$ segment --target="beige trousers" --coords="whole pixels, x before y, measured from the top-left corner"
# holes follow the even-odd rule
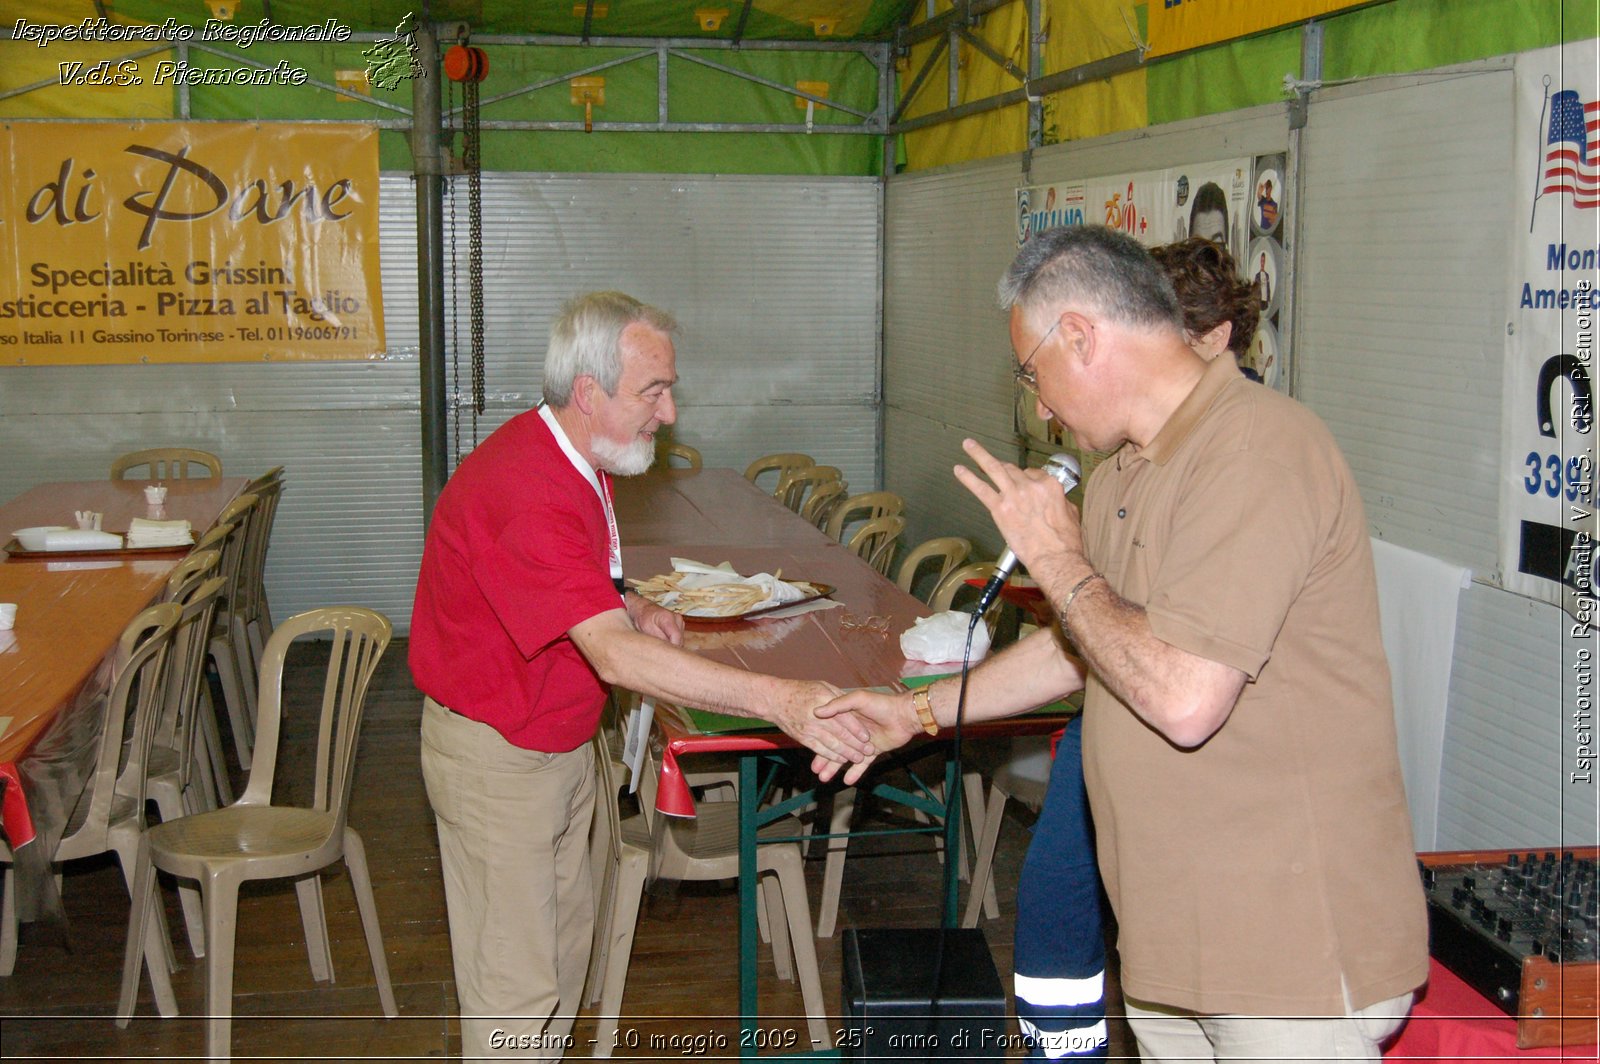
[[[1410,1009],[1413,995],[1408,993],[1349,1013],[1346,1017],[1263,1017],[1232,1015],[1201,1015],[1153,1003],[1125,999],[1126,1014],[1144,1062],[1248,1061],[1252,1064],[1318,1061],[1380,1061],[1382,1043],[1399,1031]]]
[[[587,744],[573,752],[552,754],[513,747],[494,729],[451,712],[427,698],[422,719],[422,766],[428,797],[436,817],[465,1060],[559,1060],[573,1046],[570,1032],[581,1001],[594,924],[588,844],[595,794],[593,755]]]

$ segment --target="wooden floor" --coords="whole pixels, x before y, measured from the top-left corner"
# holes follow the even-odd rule
[[[366,842],[391,976],[401,1015],[383,1019],[347,875],[340,865],[323,878],[336,982],[312,982],[293,888],[282,883],[248,885],[239,907],[232,1041],[236,1059],[321,1060],[442,1058],[459,1054],[454,988],[436,837],[418,766],[421,699],[409,680],[403,639],[389,649],[368,701],[350,821]],[[144,979],[136,1020],[124,1031],[113,1024],[128,907],[120,870],[112,858],[74,862],[65,868],[66,929],[25,924],[15,974],[0,981],[4,1058],[190,1059],[203,1057],[204,966],[190,955],[170,882],[164,890],[179,965],[173,979],[181,1016],[161,1020]],[[639,921],[615,1058],[622,1059],[737,1057],[736,896],[732,884],[658,884]],[[904,837],[853,842],[839,919],[840,927],[935,927],[941,871],[930,843]],[[1027,837],[1025,812],[1008,818],[995,864],[1001,917],[981,923],[1008,991],[1016,879]],[[770,950],[762,950],[761,999],[764,1029],[805,1035],[799,990],[774,978]],[[310,714],[290,712],[279,765],[306,764],[315,742]],[[319,647],[302,644],[291,657],[288,704],[320,683]],[[832,1008],[840,1011],[840,938],[817,941],[823,986]],[[589,1011],[579,1018],[569,1058],[591,1055],[595,1021]],[[1111,1056],[1136,1055],[1120,1015],[1111,1021]],[[820,894],[821,860],[808,861],[807,876],[813,907]],[[1121,1011],[1113,980],[1108,990],[1114,1012]]]

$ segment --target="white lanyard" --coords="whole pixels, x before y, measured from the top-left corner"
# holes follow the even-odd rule
[[[609,476],[603,473],[597,475],[595,470],[576,449],[548,405],[541,405],[539,411],[540,415],[552,432],[560,448],[573,466],[592,486],[600,500],[607,520],[609,539],[609,569],[612,580],[620,580],[623,574],[620,547],[620,538],[611,496]]]

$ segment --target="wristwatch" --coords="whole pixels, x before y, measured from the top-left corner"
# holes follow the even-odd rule
[[[930,735],[937,735],[940,729],[938,724],[935,720],[931,704],[931,694],[930,687],[924,686],[914,690],[912,694],[912,704],[917,714],[920,723],[926,733]]]

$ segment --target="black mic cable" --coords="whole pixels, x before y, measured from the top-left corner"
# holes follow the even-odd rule
[[[980,608],[969,621],[961,668],[950,758],[954,771],[947,773],[944,879],[942,895],[944,912],[941,918],[930,995],[928,1023],[928,1046],[938,1045],[940,1012],[949,936],[954,931],[959,907],[951,900],[957,895],[961,838],[960,821],[963,777],[961,769],[962,731],[966,695],[971,665],[971,651],[976,628],[983,618],[984,609]]]

